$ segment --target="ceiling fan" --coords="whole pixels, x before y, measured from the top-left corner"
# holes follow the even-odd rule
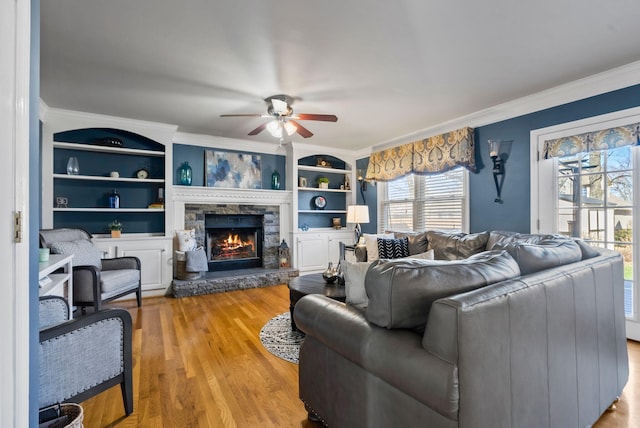
[[[263,99],[267,104],[267,114],[224,114],[219,117],[255,117],[272,118],[272,120],[261,125],[251,131],[248,135],[256,135],[266,129],[275,137],[281,139],[281,143],[285,133],[290,136],[297,132],[300,135],[305,138],[313,137],[313,133],[299,123],[298,120],[309,120],[335,122],[339,119],[334,115],[297,113],[294,113],[291,105],[293,104],[294,98],[287,95],[276,95]]]

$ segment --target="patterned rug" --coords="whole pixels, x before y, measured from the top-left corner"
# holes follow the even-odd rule
[[[304,334],[297,332],[293,332],[291,328],[291,320],[289,312],[285,312],[269,320],[262,329],[259,334],[261,342],[266,349],[272,354],[280,358],[293,363],[298,364],[299,349],[304,339]]]

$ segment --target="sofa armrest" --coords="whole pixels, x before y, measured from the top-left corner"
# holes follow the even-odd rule
[[[136,257],[120,257],[118,258],[102,259],[102,271],[110,270],[133,269],[140,270],[140,260]]]
[[[385,329],[368,323],[362,311],[356,308],[320,295],[306,295],[295,304],[294,317],[298,328],[344,358],[351,361],[382,380],[450,419],[457,420],[459,390],[458,385],[457,366],[434,356],[424,350],[421,343],[422,336],[412,331],[404,329]],[[300,370],[308,371],[303,356],[301,349]],[[325,368],[315,366],[311,369],[321,371]]]

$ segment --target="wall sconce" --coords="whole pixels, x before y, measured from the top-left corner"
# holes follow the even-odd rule
[[[504,166],[506,159],[506,157],[501,156],[501,140],[488,140],[489,148],[489,155],[492,160],[493,164],[493,169],[492,171],[497,194],[497,198],[493,202],[499,203],[503,203],[503,200],[501,198],[501,194],[502,186],[504,182],[505,172]]]

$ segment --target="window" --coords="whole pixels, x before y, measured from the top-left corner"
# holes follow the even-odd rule
[[[418,231],[431,229],[463,231],[467,229],[466,200],[466,191],[467,171],[461,167],[447,172],[424,176],[412,174],[392,181],[379,184],[381,193],[379,224],[380,230],[409,231]]]

